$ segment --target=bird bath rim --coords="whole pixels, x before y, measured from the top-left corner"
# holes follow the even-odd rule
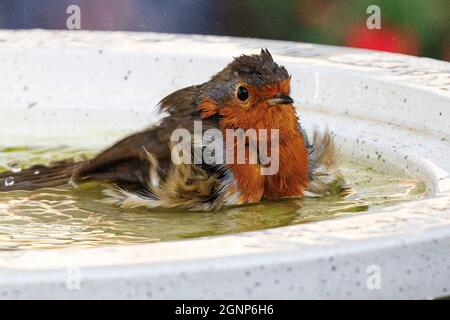
[[[374,161],[384,161],[424,177],[427,182],[429,197],[369,213],[306,224],[238,234],[169,242],[85,249],[35,250],[0,252],[0,293],[3,297],[32,298],[231,298],[431,298],[447,295],[450,288],[450,214],[450,159],[444,159],[449,150],[450,126],[449,63],[429,59],[362,50],[281,41],[203,36],[113,32],[32,31],[0,31],[0,74],[0,106],[8,118],[8,126],[0,125],[0,146],[8,143],[8,137],[14,136],[17,141],[41,143],[50,139],[56,143],[68,139],[60,132],[75,133],[101,120],[123,130],[146,125],[145,107],[132,98],[149,96],[161,97],[176,88],[202,81],[236,55],[253,52],[262,47],[269,48],[277,61],[287,66],[300,90],[293,93],[306,127],[327,126],[336,133],[338,145],[359,160],[368,157]],[[111,100],[89,112],[88,117],[69,109],[63,101],[77,89],[77,97],[87,93],[106,99],[111,94]],[[171,84],[157,83],[158,89],[147,88],[141,84],[152,77],[152,73],[137,68],[143,64],[153,67],[153,74],[171,67]],[[136,103],[135,116],[119,118],[120,106],[112,102],[119,87],[126,103]],[[370,266],[378,267],[382,275],[382,288],[372,290],[366,284]],[[81,271],[82,290],[71,290],[66,284],[71,267]],[[42,109],[28,106],[38,96],[48,104],[55,96],[59,105]],[[20,126],[26,113],[36,122],[25,129]],[[106,140],[97,141],[104,146],[118,137],[112,132]],[[91,68],[71,68],[69,77],[65,68],[75,64]],[[7,102],[13,103],[17,97],[16,108],[4,108]],[[78,145],[84,142],[81,136],[70,141]],[[43,131],[42,124],[52,120],[52,126]],[[19,76],[27,80],[27,91],[19,80]],[[133,73],[129,78],[123,79],[132,66]],[[158,101],[144,101],[149,107]],[[68,120],[78,125],[72,127]]]

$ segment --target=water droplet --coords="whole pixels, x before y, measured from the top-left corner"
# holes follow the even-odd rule
[[[14,185],[14,178],[12,177],[7,177],[4,181],[4,183],[5,187],[9,187]]]
[[[22,169],[18,163],[14,163],[10,165],[11,171],[14,173],[18,173],[22,171]]]

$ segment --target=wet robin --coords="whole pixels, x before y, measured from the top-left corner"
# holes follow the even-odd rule
[[[109,185],[104,192],[108,197],[105,201],[127,208],[138,207],[181,207],[197,210],[217,210],[223,206],[257,202],[266,199],[277,199],[285,197],[318,196],[345,193],[348,189],[336,163],[336,148],[330,133],[315,133],[310,142],[302,128],[290,94],[290,76],[285,68],[275,63],[268,49],[262,49],[260,54],[239,56],[205,83],[184,88],[170,94],[159,102],[159,109],[165,116],[159,123],[145,130],[124,138],[92,159],[78,162],[68,160],[45,166],[36,166],[17,172],[5,172],[0,174],[0,191],[31,190],[95,181]],[[205,150],[205,145],[188,140],[194,149],[179,148],[178,156],[192,155],[200,150],[200,161],[174,161],[174,149],[177,144],[172,138],[175,130],[182,129],[195,136],[195,124],[200,122],[202,134],[212,129],[223,135],[215,138],[217,150],[223,148],[222,159],[216,154],[216,160],[204,161],[201,152]],[[259,146],[264,144],[269,163],[261,161]],[[241,141],[244,149],[244,161],[238,161],[238,146]],[[239,130],[244,133],[228,139],[227,132]],[[268,173],[261,170],[270,167],[276,168]],[[256,154],[252,163],[250,153],[255,150]],[[248,130],[254,130],[255,135],[247,135]]]

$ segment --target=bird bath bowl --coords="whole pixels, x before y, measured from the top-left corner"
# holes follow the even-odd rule
[[[356,161],[401,169],[425,181],[426,194],[423,198],[384,208],[338,218],[265,230],[187,240],[90,248],[69,248],[50,250],[0,250],[0,298],[256,298],[432,298],[448,296],[450,289],[450,64],[430,59],[352,49],[289,42],[202,36],[97,32],[33,31],[0,31],[0,147],[19,146],[64,145],[93,148],[105,147],[126,133],[138,130],[157,120],[155,105],[158,100],[175,89],[202,82],[229,62],[232,56],[256,52],[262,47],[269,47],[277,62],[286,66],[293,77],[293,95],[306,128],[331,128],[341,150]]]

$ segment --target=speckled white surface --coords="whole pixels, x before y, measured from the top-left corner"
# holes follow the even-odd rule
[[[299,43],[245,39],[175,35],[97,32],[62,32],[34,30],[30,31],[0,31],[0,145],[43,145],[106,146],[127,132],[138,130],[157,120],[154,106],[161,97],[177,88],[204,81],[237,54],[254,52],[261,47],[269,48],[278,61],[286,66],[293,78],[293,96],[299,106],[299,114],[307,128],[328,127],[334,132],[343,151],[362,161],[374,161],[382,165],[393,165],[426,178],[428,198],[378,211],[324,221],[255,232],[183,241],[87,249],[0,252],[0,298],[290,298],[432,298],[450,295],[450,64],[429,59]],[[366,282],[372,278],[367,272],[371,265],[379,269],[380,289],[369,289]],[[78,290],[67,284],[75,268],[80,281]],[[87,140],[86,133],[97,138]]]

